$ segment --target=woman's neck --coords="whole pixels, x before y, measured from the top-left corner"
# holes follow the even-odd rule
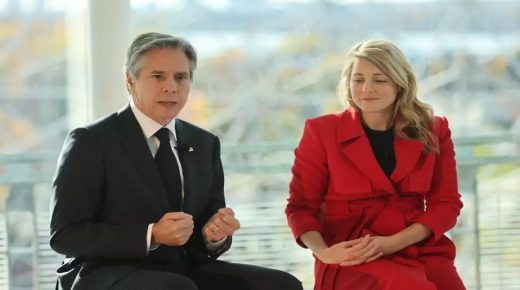
[[[373,130],[380,131],[385,131],[389,129],[393,124],[391,116],[391,113],[383,113],[377,112],[379,113],[361,113],[362,119],[365,125],[369,128]]]

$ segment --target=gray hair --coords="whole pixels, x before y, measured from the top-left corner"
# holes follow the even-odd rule
[[[196,52],[192,45],[187,41],[181,38],[165,34],[153,32],[149,32],[137,36],[131,44],[127,52],[125,64],[125,73],[129,73],[133,78],[137,78],[139,72],[142,66],[143,55],[150,50],[168,48],[177,49],[185,53],[190,65],[190,78],[193,79],[193,73],[197,64],[197,57]]]

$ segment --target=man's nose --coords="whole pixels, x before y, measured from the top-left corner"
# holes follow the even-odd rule
[[[172,92],[173,93],[177,92],[178,85],[173,77],[165,81],[164,87],[163,90],[166,93]]]

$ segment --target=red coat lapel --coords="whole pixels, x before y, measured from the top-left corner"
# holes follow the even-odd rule
[[[390,177],[394,183],[398,182],[402,179],[412,171],[419,160],[420,156],[421,156],[424,145],[417,141],[405,139],[395,136],[395,141],[394,146],[396,157],[396,167]]]
[[[361,120],[359,114],[353,110],[346,110],[342,113],[338,129],[337,142],[342,149],[341,150],[346,157],[351,160],[353,165],[356,167],[379,188],[390,193],[395,193],[395,189],[390,181],[387,177],[378,163],[372,150],[368,139],[362,127]]]

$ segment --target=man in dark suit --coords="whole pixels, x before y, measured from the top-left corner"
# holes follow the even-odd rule
[[[216,136],[176,117],[187,101],[197,60],[193,47],[183,39],[160,33],[145,33],[137,37],[129,47],[125,66],[127,87],[131,97],[131,103],[120,111],[84,127],[73,130],[66,139],[60,156],[54,181],[50,244],[55,251],[67,257],[58,270],[58,289],[164,289],[172,290],[227,289],[246,290],[251,289],[282,290],[302,289],[301,282],[285,272],[260,267],[215,261],[217,257],[230,248],[233,233],[241,227],[232,210],[225,207],[223,171],[220,158],[220,143]]]

